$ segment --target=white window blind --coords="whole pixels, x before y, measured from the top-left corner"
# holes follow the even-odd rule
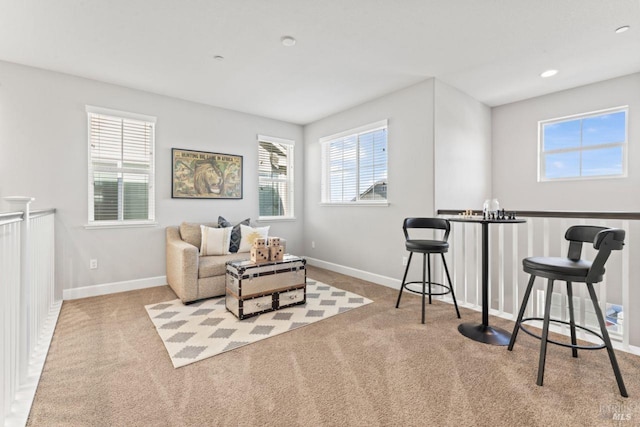
[[[258,148],[259,202],[259,211],[260,219],[279,218],[293,218],[294,214],[293,204],[294,192],[293,156],[294,150],[294,141],[260,135],[258,135]]]
[[[89,134],[89,160],[88,164],[89,192],[89,225],[129,225],[153,222],[155,218],[154,199],[154,140],[155,118],[91,107],[87,107]]]
[[[382,121],[320,139],[322,150],[323,177],[322,199],[323,203],[344,204],[386,203],[387,199],[387,120]]]

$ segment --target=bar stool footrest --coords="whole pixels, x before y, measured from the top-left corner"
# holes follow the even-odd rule
[[[449,286],[440,283],[430,282],[426,281],[425,284],[425,290],[424,295],[439,296],[445,295],[451,293],[451,290]],[[421,287],[423,283],[422,281],[414,281],[408,282],[403,284],[402,287],[407,291],[411,292],[415,294],[421,295],[423,294],[422,290],[415,290],[408,287],[408,285],[415,284],[419,284]],[[429,283],[433,286],[439,286],[445,289],[447,289],[441,292],[429,292],[428,289]]]
[[[578,325],[573,326],[599,338],[603,343],[599,345],[589,345],[569,344],[552,340],[547,338],[547,342],[564,347],[585,350],[597,350],[606,348],[602,335],[591,329]],[[540,317],[531,317],[527,318],[523,318],[519,326],[522,331],[535,338],[542,340],[541,336],[534,333],[527,329],[523,324],[528,321],[544,321],[544,319]],[[562,324],[570,326],[570,322],[554,319],[549,319],[550,323]]]

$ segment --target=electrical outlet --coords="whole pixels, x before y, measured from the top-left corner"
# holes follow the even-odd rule
[[[408,262],[408,257],[404,256],[402,258],[402,266],[406,266]]]
[[[98,267],[98,260],[96,259],[90,259],[90,269],[97,269]]]
[[[315,249],[315,241],[312,241],[311,244],[312,249]]]

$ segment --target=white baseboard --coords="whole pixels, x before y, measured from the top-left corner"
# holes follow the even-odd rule
[[[167,281],[166,276],[154,277],[118,282],[68,289],[63,290],[63,300],[70,300],[110,294],[147,288],[166,285]]]
[[[400,289],[401,280],[373,273],[337,264],[305,256],[305,258],[310,265],[358,278],[395,289]]]

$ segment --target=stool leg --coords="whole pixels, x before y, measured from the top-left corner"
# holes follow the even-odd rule
[[[531,275],[528,284],[519,312],[511,337],[510,342],[508,346],[508,350],[512,351],[514,345],[516,340],[517,335],[520,329],[521,321],[523,317],[530,295],[535,279],[535,275]]]
[[[571,282],[567,281],[567,293],[569,310],[570,324],[571,342],[573,346],[577,345],[576,335],[575,320],[573,303],[572,286]],[[572,357],[578,357],[578,351],[576,347],[572,347]]]
[[[544,371],[548,338],[550,315],[552,298],[554,281],[553,279],[548,279],[547,293],[546,298],[544,318],[540,352],[537,385],[542,386],[543,384]]]
[[[405,285],[407,274],[409,270],[410,265],[413,253],[414,252],[410,252],[409,258],[407,264],[404,274],[403,278],[398,297],[396,305],[396,308],[399,308],[399,305],[404,287]]]
[[[431,274],[430,259],[430,255],[432,254],[425,254],[427,258],[428,272],[428,280],[429,294],[428,292],[429,298],[429,304],[432,304],[432,297],[431,292],[432,294],[431,281]]]
[[[461,318],[456,300],[452,282],[450,276],[445,258],[443,253],[441,253],[442,260],[445,270],[453,300],[457,315],[458,318]]]
[[[422,324],[425,324],[425,298],[426,288],[425,290],[426,282],[426,253],[423,253],[423,266],[422,297]]]
[[[628,396],[622,377],[615,355],[601,310],[592,284],[587,282],[587,286],[601,330],[603,340],[605,344],[619,389],[620,393],[623,397],[628,397]]]

